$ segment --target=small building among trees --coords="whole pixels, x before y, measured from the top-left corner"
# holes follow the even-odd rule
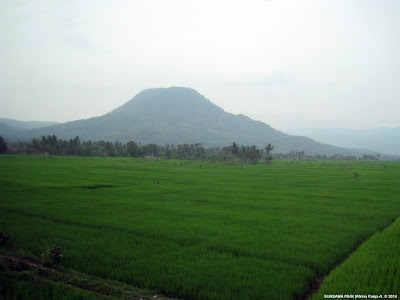
[[[148,159],[156,159],[156,157],[151,153],[145,153],[145,158]]]

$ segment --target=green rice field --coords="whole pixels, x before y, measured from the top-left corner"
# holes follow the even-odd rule
[[[386,298],[392,298],[389,296],[400,296],[400,219],[399,217],[394,223],[383,231],[380,231],[374,235],[350,256],[349,259],[339,266],[327,276],[321,288],[315,296],[315,299],[322,299],[324,295],[348,294],[350,290],[353,295],[377,295]]]
[[[271,165],[226,165],[192,161],[88,157],[53,157],[0,155],[0,231],[10,233],[10,239],[0,249],[0,253],[24,257],[41,262],[49,246],[56,244],[62,248],[62,262],[57,268],[149,290],[156,290],[167,297],[186,299],[303,299],[317,278],[326,278],[319,291],[312,299],[323,299],[325,294],[364,293],[400,294],[400,222],[395,220],[400,216],[400,161],[365,161],[345,162],[323,161],[276,161]],[[32,291],[32,298],[46,298],[49,293],[58,293],[60,289],[70,295],[65,299],[95,299],[91,291],[67,290],[58,283],[45,282],[42,290]],[[0,282],[0,298],[13,299],[19,289],[29,290],[27,282],[10,279],[3,269],[3,278]],[[5,288],[5,280],[12,281],[12,288]],[[355,179],[354,173],[359,173],[359,180]]]

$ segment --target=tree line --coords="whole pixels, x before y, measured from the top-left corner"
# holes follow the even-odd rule
[[[311,155],[307,154],[303,151],[294,151],[287,153],[270,153],[275,147],[268,143],[266,147],[262,149],[258,148],[254,145],[250,146],[239,145],[234,142],[230,145],[225,147],[214,147],[204,148],[201,143],[189,144],[166,144],[162,146],[153,143],[143,144],[132,141],[126,143],[103,141],[82,141],[77,135],[75,138],[67,140],[59,139],[54,135],[50,135],[39,138],[34,138],[28,142],[15,142],[9,147],[7,145],[2,137],[0,137],[0,153],[4,153],[10,147],[11,153],[28,154],[47,154],[49,158],[54,155],[60,155],[118,157],[143,157],[147,155],[159,158],[189,160],[207,160],[229,164],[240,163],[255,164],[264,158],[266,164],[271,164],[273,159],[296,160],[361,160],[376,160],[382,158],[378,155],[364,155],[360,157],[336,154],[328,155]]]
[[[237,163],[255,164],[260,160],[264,158],[267,163],[272,163],[272,157],[270,152],[273,148],[270,143],[265,149],[259,149],[255,145],[249,146],[239,145],[234,142],[229,146],[220,148],[216,147],[204,148],[201,143],[189,144],[173,144],[157,145],[153,143],[143,144],[132,141],[126,143],[103,141],[83,141],[77,136],[72,139],[59,139],[54,135],[50,135],[39,138],[34,138],[29,142],[19,142],[15,144],[21,154],[42,154],[51,157],[55,155],[62,155],[116,157],[143,157],[147,156],[159,158],[189,160],[208,160],[221,162],[229,164]]]

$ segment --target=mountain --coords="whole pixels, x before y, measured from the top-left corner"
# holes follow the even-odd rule
[[[2,136],[6,138],[13,137],[17,134],[22,133],[29,134],[29,130],[34,129],[38,129],[52,125],[59,124],[58,122],[52,122],[30,121],[25,121],[27,122],[4,118],[0,118],[0,136]]]
[[[45,135],[54,135],[63,139],[69,139],[78,136],[83,140],[101,140],[127,142],[131,140],[141,143],[171,144],[200,143],[207,147],[213,146],[218,147],[229,145],[233,142],[245,145],[255,145],[263,148],[268,142],[275,146],[274,152],[304,151],[309,154],[330,154],[361,155],[356,151],[319,143],[307,137],[289,135],[276,130],[262,122],[253,120],[243,115],[235,115],[226,112],[193,89],[180,87],[148,89],[141,92],[128,102],[113,111],[102,116],[59,124],[32,130],[28,136],[25,132],[15,137],[28,139]]]
[[[60,124],[57,122],[53,122],[33,121],[21,121],[3,118],[0,118],[0,123],[1,123],[7,126],[19,129],[37,129],[57,124]]]
[[[299,129],[291,131],[294,134],[304,135],[322,142],[334,145],[341,147],[363,149],[368,149],[373,151],[386,153],[396,155],[400,155],[400,127],[392,128],[384,128],[364,129],[365,130],[342,129]]]
[[[5,137],[5,138],[12,137],[19,133],[26,131],[26,130],[9,126],[3,123],[0,123],[0,136]]]

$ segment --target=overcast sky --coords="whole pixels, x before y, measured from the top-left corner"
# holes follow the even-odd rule
[[[234,114],[242,113],[284,131],[296,128],[366,128],[400,126],[400,0],[292,0],[207,1],[202,0],[92,1],[0,1],[0,117],[29,121],[33,120],[62,122],[102,115],[125,103],[142,90],[149,88],[177,86],[191,87],[225,110]]]

